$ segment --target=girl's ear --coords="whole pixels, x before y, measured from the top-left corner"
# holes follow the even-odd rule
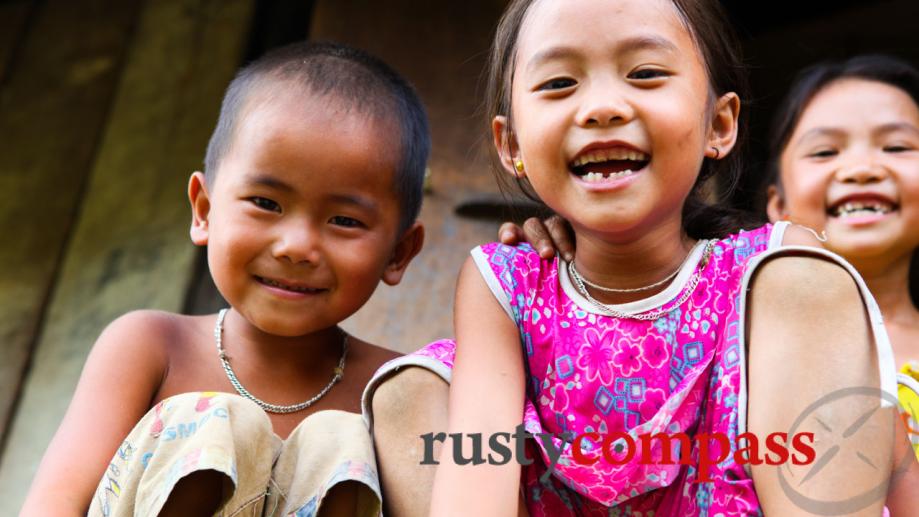
[[[736,93],[728,92],[720,97],[715,104],[708,141],[704,155],[710,158],[719,159],[727,155],[732,149],[736,143],[740,110],[740,100]]]
[[[778,188],[774,183],[767,188],[767,204],[766,209],[770,222],[776,222],[787,218],[786,205]]]
[[[192,221],[190,231],[190,235],[192,242],[196,245],[202,246],[207,244],[209,235],[208,218],[210,206],[205,177],[203,173],[196,171],[191,176],[189,180],[188,193],[192,214]]]
[[[421,222],[416,221],[400,238],[395,247],[389,262],[384,270],[381,278],[384,283],[393,286],[398,284],[401,280],[411,260],[419,253],[422,248],[424,240],[424,228]]]
[[[501,164],[506,171],[516,177],[520,178],[526,175],[525,168],[515,139],[508,125],[506,116],[498,115],[492,120],[493,139]]]

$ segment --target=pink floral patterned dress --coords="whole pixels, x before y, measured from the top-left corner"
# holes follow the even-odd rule
[[[554,449],[562,451],[558,463],[550,470],[551,457],[541,440],[527,440],[534,463],[523,468],[523,489],[530,516],[602,515],[607,516],[749,516],[762,514],[750,475],[729,455],[700,478],[699,449],[693,441],[687,464],[640,461],[638,453],[629,461],[604,461],[600,440],[580,439],[581,456],[599,460],[592,464],[577,461],[570,438],[588,432],[602,438],[614,433],[628,433],[638,445],[640,435],[684,433],[693,438],[703,433],[726,435],[732,454],[737,448],[737,436],[745,432],[746,396],[743,310],[750,260],[781,244],[786,222],[734,234],[714,243],[707,264],[701,265],[705,241],[698,244],[669,288],[649,298],[613,307],[629,314],[660,314],[655,319],[616,318],[596,308],[576,290],[561,259],[543,260],[528,244],[512,247],[492,242],[471,251],[476,265],[499,302],[517,326],[529,376],[523,423],[529,433],[552,433]],[[395,366],[413,364],[430,368],[449,382],[455,344],[444,339],[393,362]],[[661,458],[661,442],[651,442],[652,458]],[[707,454],[717,458],[718,443]]]

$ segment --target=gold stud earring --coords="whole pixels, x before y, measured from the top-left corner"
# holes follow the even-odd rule
[[[515,161],[515,168],[518,173],[520,173],[524,172],[524,163],[519,159]]]

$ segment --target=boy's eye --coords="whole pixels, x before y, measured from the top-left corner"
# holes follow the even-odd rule
[[[645,69],[640,69],[630,72],[627,77],[634,80],[648,80],[665,78],[669,76],[670,74],[664,70],[652,68],[643,68]]]
[[[344,216],[333,216],[329,221],[331,224],[344,227],[353,228],[360,227],[364,226],[363,223],[356,219],[350,217]]]
[[[913,149],[909,146],[903,145],[890,145],[883,148],[884,152],[895,153],[905,152]]]
[[[276,212],[280,213],[281,209],[279,204],[272,200],[265,198],[257,196],[249,197],[249,201],[259,208],[268,211]]]
[[[573,86],[577,83],[573,79],[567,78],[554,78],[540,85],[536,90],[559,90],[568,88]]]

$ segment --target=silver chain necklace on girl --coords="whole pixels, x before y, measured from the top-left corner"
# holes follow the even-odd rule
[[[345,364],[348,348],[348,335],[343,332],[342,347],[342,354],[337,366],[333,370],[333,376],[329,383],[317,394],[308,400],[296,404],[286,405],[278,405],[265,402],[251,394],[239,381],[230,365],[222,344],[223,322],[229,309],[224,308],[218,314],[214,330],[215,340],[220,360],[230,382],[240,395],[254,402],[266,412],[282,414],[298,412],[309,407],[318,401],[330,391],[333,386],[343,378]]]
[[[647,290],[660,285],[674,276],[683,266],[663,280],[649,286],[628,290],[618,290],[604,287],[588,282],[577,270],[572,259],[568,264],[568,272],[578,292],[582,295],[595,307],[604,314],[619,318],[628,318],[640,320],[656,320],[670,310],[659,309],[655,311],[642,313],[628,313],[617,310],[595,299],[589,292],[585,284],[609,292],[635,292]],[[714,241],[710,240],[706,243],[702,257],[682,296],[673,306],[682,305],[692,294],[701,278],[702,272],[707,265],[714,247]]]

